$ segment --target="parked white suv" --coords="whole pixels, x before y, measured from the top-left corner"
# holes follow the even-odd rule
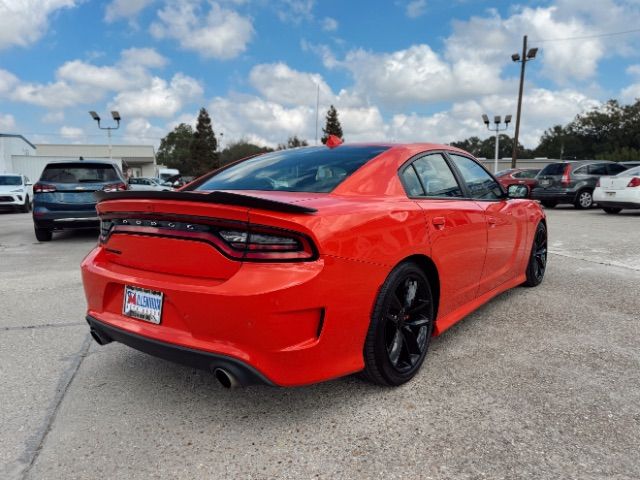
[[[33,196],[33,188],[32,184],[26,176],[17,174],[0,174],[0,207],[10,207],[23,212],[29,212],[31,208]]]
[[[173,190],[171,187],[162,185],[158,183],[155,179],[140,177],[132,177],[128,179],[129,188],[130,190],[139,191],[137,190],[148,191],[169,191]]]

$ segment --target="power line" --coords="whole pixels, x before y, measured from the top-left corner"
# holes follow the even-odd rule
[[[617,36],[629,34],[634,33],[640,33],[640,29],[629,30],[616,32],[612,32],[599,34],[570,37],[550,39],[533,40],[532,42],[539,43],[557,42],[564,41],[582,40],[587,39],[607,37]]]

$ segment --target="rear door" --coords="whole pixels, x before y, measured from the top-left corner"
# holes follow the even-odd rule
[[[440,318],[475,298],[482,273],[487,243],[487,229],[483,210],[476,202],[464,200],[463,191],[442,153],[428,153],[417,158],[401,170],[401,177],[407,193],[424,211],[430,243],[432,258],[441,274],[441,301],[438,314]]]
[[[515,277],[524,271],[523,264],[526,234],[526,212],[522,202],[506,198],[498,183],[479,163],[472,159],[458,154],[448,153],[466,188],[466,194],[483,210],[487,231],[487,247],[486,256],[479,288],[477,294],[479,296],[496,288]]]

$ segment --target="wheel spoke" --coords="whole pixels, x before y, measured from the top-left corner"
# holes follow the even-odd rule
[[[406,312],[409,315],[413,315],[417,313],[422,311],[428,307],[430,302],[428,300],[418,299],[416,303],[418,305],[411,309]]]
[[[405,326],[402,330],[402,336],[407,350],[410,355],[419,355],[423,352],[419,345],[415,333],[411,329]]]
[[[404,324],[410,327],[420,327],[429,324],[430,320],[430,319],[425,316],[421,316],[417,318],[406,322]]]
[[[393,340],[388,351],[390,360],[393,366],[397,366],[400,355],[402,348],[402,334],[398,328],[395,333]]]

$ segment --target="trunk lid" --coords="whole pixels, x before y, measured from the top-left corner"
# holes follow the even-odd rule
[[[600,178],[600,185],[603,190],[613,191],[614,190],[624,190],[632,177],[626,176],[604,176]]]

